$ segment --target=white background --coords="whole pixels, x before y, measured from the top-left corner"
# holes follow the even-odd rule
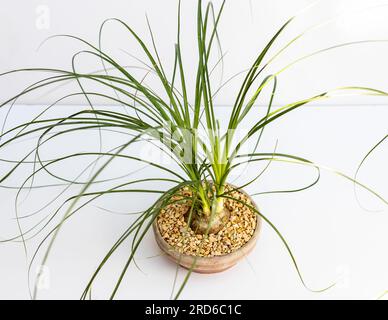
[[[0,54],[0,71],[26,67],[42,67],[71,68],[71,58],[74,53],[85,48],[75,41],[62,38],[51,40],[38,50],[39,45],[48,37],[57,34],[68,34],[77,35],[97,45],[99,25],[107,18],[115,17],[123,19],[151,45],[145,17],[147,13],[154,33],[158,49],[167,71],[172,69],[176,29],[177,1],[133,0],[117,0],[108,2],[101,0],[69,1],[3,0],[0,12],[0,39],[3,45]],[[388,9],[386,0],[323,0],[301,14],[279,39],[271,54],[308,28],[332,19],[330,23],[324,24],[308,33],[281,56],[268,72],[274,72],[298,58],[311,52],[345,42],[361,40],[388,39]],[[382,43],[343,48],[317,56],[295,66],[279,77],[279,89],[281,93],[276,103],[285,103],[292,99],[300,99],[340,86],[355,85],[370,86],[384,90],[388,87],[386,59],[388,44]],[[243,71],[250,66],[257,54],[286,20],[314,2],[313,0],[241,0],[228,1],[219,28],[225,60],[224,79]],[[182,33],[183,59],[188,71],[187,81],[191,83],[195,80],[196,38],[196,0],[182,0]],[[134,64],[134,60],[122,51],[123,50],[142,58],[138,47],[131,38],[119,25],[112,23],[105,28],[102,47],[124,65]],[[11,82],[9,77],[2,79],[0,97],[4,98],[21,90],[24,86],[41,77],[35,74],[22,74]],[[216,102],[220,105],[230,105],[234,100],[241,78],[240,76],[218,95]],[[78,71],[101,69],[101,65],[93,59],[82,57],[77,60]],[[31,104],[48,101],[49,97],[41,94],[23,97],[19,102]],[[332,104],[347,104],[372,103],[366,99],[355,98],[347,99],[340,98],[332,100]],[[84,103],[81,97],[63,103]],[[216,8],[222,2],[215,0]],[[218,84],[218,74],[213,78]],[[377,102],[384,103],[384,99]]]
[[[181,298],[188,299],[238,299],[278,299],[376,299],[388,288],[387,228],[388,222],[387,205],[357,188],[361,205],[374,212],[364,211],[356,201],[352,183],[324,169],[318,186],[301,193],[258,196],[254,198],[261,210],[283,233],[293,250],[308,285],[315,289],[321,289],[338,280],[336,287],[322,294],[311,293],[301,285],[287,251],[273,230],[265,223],[256,248],[252,254],[231,270],[215,275],[193,275]],[[261,150],[271,152],[277,140],[278,152],[291,153],[341,171],[352,176],[366,151],[386,134],[387,108],[382,106],[372,108],[361,106],[346,107],[318,106],[297,111],[266,129]],[[134,218],[116,214],[137,211],[150,205],[155,196],[144,194],[123,194],[103,197],[82,209],[63,228],[55,244],[47,265],[49,272],[49,286],[41,291],[39,297],[51,299],[61,298],[78,299],[88,280],[103,257]],[[150,232],[140,246],[136,260],[142,271],[131,265],[116,298],[129,299],[169,299],[172,288],[176,266],[161,254]],[[0,244],[1,269],[0,276],[0,298],[28,298],[25,257],[21,243]],[[307,167],[274,163],[260,180],[245,190],[251,194],[263,191],[297,188],[312,182],[315,177],[315,171]],[[388,149],[386,143],[373,153],[360,172],[358,179],[387,198],[387,168]],[[42,159],[50,159],[63,153],[96,149],[98,138],[96,131],[59,139],[42,150]],[[93,288],[93,297],[103,299],[108,297],[130,252],[130,241],[126,241],[117,252]],[[15,190],[0,188],[1,205],[0,236],[4,239],[18,234],[14,208]],[[23,192],[19,198],[18,215],[22,216],[34,212],[57,196],[64,187]],[[118,177],[143,167],[132,161],[115,161],[101,177]],[[81,159],[66,162],[52,168],[56,173],[68,178],[75,177],[91,159],[86,162]],[[40,218],[53,212],[66,198],[74,194],[80,188],[72,187],[35,218],[20,220],[24,231]],[[0,153],[0,158],[18,158],[34,146],[28,141],[3,149]],[[264,165],[252,164],[248,169],[231,176],[229,181],[235,184],[243,184],[261,171]],[[31,117],[38,108],[20,105],[15,108],[14,115],[22,121]],[[30,171],[23,169],[2,184],[9,187],[19,186]],[[161,176],[158,170],[148,167],[134,174],[131,179]],[[104,138],[104,149],[122,143],[121,136],[106,134]],[[38,243],[46,233],[28,242],[28,258],[30,259]],[[36,176],[35,185],[55,182],[41,173]],[[159,183],[148,183],[139,186],[163,191],[167,185]],[[222,123],[227,119],[225,109],[221,108],[218,115]],[[30,272],[33,278],[41,260],[40,255]],[[144,155],[137,146],[130,150],[131,155]],[[366,123],[373,123],[374,130],[363,130]],[[2,163],[1,174],[9,166]],[[264,107],[253,111],[264,113]],[[128,182],[123,178],[114,184]],[[182,269],[179,282],[185,274]],[[104,190],[104,185],[95,188]]]
[[[310,293],[300,283],[287,253],[274,232],[266,225],[256,248],[249,258],[227,272],[215,275],[193,275],[181,298],[190,299],[246,298],[251,299],[289,298],[324,299],[375,299],[388,288],[387,226],[388,222],[387,206],[362,191],[360,195],[363,205],[379,212],[368,212],[359,207],[351,183],[327,171],[318,186],[301,194],[275,195],[254,198],[259,206],[284,234],[294,251],[307,282],[312,288],[322,288],[339,279],[339,285],[323,294]],[[5,45],[0,52],[0,72],[20,67],[43,66],[70,68],[71,55],[82,47],[69,40],[55,39],[36,51],[40,42],[50,35],[60,33],[77,34],[96,43],[99,24],[107,17],[119,17],[131,24],[142,35],[148,37],[144,13],[149,16],[163,61],[171,67],[175,33],[176,1],[111,1],[108,6],[106,1],[4,1],[0,18],[0,39]],[[384,99],[351,97],[333,99],[330,104],[298,111],[267,130],[264,142],[265,150],[271,152],[277,138],[279,142],[278,151],[299,155],[352,175],[366,152],[387,133],[388,114]],[[85,209],[63,229],[49,261],[49,287],[40,292],[40,298],[78,298],[89,277],[105,253],[130,222],[131,218],[107,213],[97,206],[123,213],[145,207],[152,199],[144,195],[132,197],[108,197]],[[288,71],[279,80],[279,94],[275,104],[282,104],[343,85],[362,85],[385,89],[388,84],[386,75],[388,43],[339,50],[308,61]],[[257,52],[286,19],[308,5],[311,1],[254,0],[250,1],[228,1],[220,30],[225,56],[224,79],[247,68]],[[360,16],[342,18],[307,35],[274,65],[274,70],[307,53],[346,41],[388,38],[388,8],[380,7]],[[137,260],[144,273],[131,266],[117,297],[125,299],[169,298],[176,268],[164,257],[153,257],[160,253],[150,233],[141,246]],[[0,299],[28,298],[25,258],[21,244],[0,244]],[[282,45],[306,28],[346,10],[369,6],[387,1],[324,1],[302,15],[281,39]],[[261,182],[247,189],[249,193],[298,186],[311,180],[311,170],[277,165]],[[387,197],[387,147],[386,143],[371,156],[360,174],[360,180]],[[195,54],[195,1],[183,0],[182,12],[184,53],[189,76],[193,74]],[[15,190],[1,188],[0,193],[0,235],[3,239],[17,234],[13,202]],[[107,298],[114,282],[130,251],[128,242],[114,258],[93,292],[93,298]],[[43,104],[52,102],[52,94],[46,93],[23,97],[9,119],[8,127],[27,119]],[[106,29],[106,46],[130,65],[134,61],[119,49],[136,53],[140,52],[117,25]],[[0,99],[4,100],[38,78],[36,74],[27,74],[0,79]],[[32,192],[20,208],[22,215],[35,210],[59,191],[44,189]],[[51,146],[47,156],[73,148],[86,148],[96,143],[96,134]],[[217,98],[217,105],[230,105],[233,101],[239,81],[231,83]],[[13,158],[25,152],[24,143],[0,152],[1,158]],[[116,176],[132,170],[132,164],[121,164],[112,168],[110,173]],[[78,62],[82,70],[94,70],[97,64],[85,58]],[[75,163],[58,168],[64,175],[74,176]],[[18,173],[6,186],[16,186],[24,176]],[[251,167],[244,174],[242,181],[258,172],[259,168]],[[41,15],[48,9],[49,25],[42,24]],[[32,240],[28,248],[29,258],[38,243]],[[154,171],[147,169],[140,172],[140,176],[152,176]],[[64,102],[80,105],[85,103],[81,98]],[[107,135],[106,144],[115,144],[115,137]],[[60,87],[55,96],[69,91]],[[220,120],[226,120],[226,112],[220,112]],[[4,119],[6,111],[0,110],[0,120]],[[6,167],[1,163],[1,174]],[[23,221],[23,229],[29,224]]]

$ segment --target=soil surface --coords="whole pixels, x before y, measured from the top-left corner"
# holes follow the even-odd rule
[[[225,255],[234,252],[248,242],[254,233],[257,222],[257,214],[252,210],[240,202],[230,199],[225,199],[224,205],[230,212],[230,219],[222,229],[217,233],[206,236],[195,233],[188,225],[186,221],[191,208],[191,200],[187,200],[180,202],[176,202],[164,208],[160,213],[157,219],[160,232],[164,240],[182,254],[205,257]],[[235,190],[227,195],[252,206],[250,199],[242,192]],[[191,191],[187,188],[183,188],[173,199],[177,200],[182,199],[182,195],[191,197]],[[226,186],[225,191],[233,190],[232,186]]]

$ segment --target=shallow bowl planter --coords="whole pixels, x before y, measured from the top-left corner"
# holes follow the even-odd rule
[[[156,241],[161,250],[173,261],[178,264],[187,269],[192,269],[194,272],[208,274],[222,272],[234,266],[251,252],[255,246],[260,232],[262,222],[260,216],[256,214],[256,228],[251,238],[241,247],[232,253],[218,256],[204,257],[188,255],[180,253],[164,240],[160,232],[157,219],[156,218],[153,224],[153,228]],[[247,196],[251,200],[251,205],[258,210],[257,206],[251,197],[244,191],[239,189],[239,191]]]

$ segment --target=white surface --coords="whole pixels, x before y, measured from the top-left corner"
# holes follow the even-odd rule
[[[339,285],[324,293],[311,293],[302,286],[284,246],[268,225],[264,225],[257,247],[249,257],[227,272],[214,275],[193,274],[181,298],[186,299],[287,299],[361,299],[375,299],[388,288],[388,257],[387,253],[388,235],[388,208],[364,191],[359,193],[363,205],[381,212],[367,212],[361,209],[355,199],[352,182],[324,171],[319,185],[305,192],[292,194],[260,196],[254,198],[264,214],[272,220],[290,243],[307,283],[314,288],[322,288],[339,279]],[[354,173],[365,152],[387,133],[388,108],[384,107],[338,107],[327,106],[307,108],[297,111],[266,130],[262,151],[272,152],[275,141],[279,142],[278,151],[303,156],[320,164],[336,168],[350,175]],[[70,298],[77,299],[98,263],[133,218],[100,211],[97,206],[116,211],[127,212],[146,207],[153,197],[140,194],[135,196],[109,196],[83,209],[63,228],[47,265],[49,272],[49,287],[40,292],[39,297],[49,299]],[[150,232],[145,239],[137,255],[137,262],[143,272],[132,266],[125,277],[117,298],[128,299],[169,299],[176,267],[163,256],[155,257],[159,251]],[[20,244],[0,244],[0,299],[28,298],[24,252]],[[315,176],[311,169],[291,166],[273,165],[260,181],[246,190],[251,193],[267,190],[296,187],[309,182]],[[358,179],[387,197],[387,171],[388,147],[386,143],[369,158]],[[130,243],[126,242],[114,257],[93,289],[93,298],[107,298],[130,252]],[[15,191],[0,188],[0,236],[7,237],[17,233],[13,203]],[[46,157],[76,149],[86,150],[96,146],[97,134],[91,133],[53,144],[42,152]],[[32,192],[20,207],[20,215],[31,212],[54,197],[58,190],[45,189]],[[9,127],[30,118],[40,108],[29,106],[16,106],[10,118]],[[81,163],[73,161],[57,167],[55,171],[73,178],[81,168]],[[0,158],[15,158],[24,153],[29,141],[1,151]],[[109,168],[109,176],[121,175],[136,168],[130,162],[121,162]],[[260,169],[254,165],[246,170],[240,180],[232,182],[239,184],[254,176]],[[121,142],[113,135],[107,134],[104,140],[105,148]],[[6,185],[17,185],[24,176],[20,172],[8,181]],[[156,171],[147,168],[137,173],[137,177],[152,176]],[[29,258],[37,245],[34,241],[29,244]],[[47,176],[36,179],[35,184],[47,182]],[[225,121],[227,112],[219,112],[220,120]],[[60,204],[57,200],[47,213]],[[1,163],[0,173],[4,172],[6,165]],[[23,220],[22,226],[25,230],[29,224]],[[180,282],[186,272],[180,271]]]
[[[71,68],[71,58],[74,53],[85,48],[72,40],[54,38],[37,51],[42,41],[54,34],[75,34],[97,44],[99,26],[106,18],[117,17],[127,22],[150,44],[145,18],[147,12],[154,31],[159,52],[167,70],[172,70],[174,46],[176,39],[176,17],[177,1],[138,0],[117,0],[108,2],[101,0],[67,1],[41,0],[3,0],[0,9],[0,40],[2,47],[0,54],[0,72],[26,67],[40,67]],[[310,27],[346,12],[329,23],[308,33],[287,50],[268,72],[275,72],[295,59],[319,49],[345,42],[370,39],[387,39],[388,23],[386,18],[388,14],[388,6],[365,10],[376,5],[388,4],[388,0],[322,0],[314,7],[300,15],[281,37],[268,58],[294,37]],[[280,76],[279,87],[282,95],[276,99],[282,104],[293,99],[298,99],[340,86],[361,85],[383,89],[388,87],[386,58],[388,51],[388,44],[362,44],[351,48],[344,48],[304,61]],[[240,0],[227,2],[219,28],[225,59],[224,79],[242,71],[251,65],[257,55],[281,25],[289,18],[313,2],[313,0]],[[195,80],[194,63],[197,59],[195,26],[196,1],[182,1],[182,40],[184,61],[187,72],[187,81],[193,84]],[[124,65],[134,64],[134,60],[120,50],[125,50],[141,58],[140,50],[120,26],[113,24],[107,26],[104,35],[103,48]],[[0,79],[0,101],[41,77],[35,74],[24,74],[17,77]],[[217,97],[216,104],[229,106],[235,98],[240,81],[234,81]],[[101,68],[99,61],[84,56],[77,60],[78,70],[95,70]],[[51,101],[50,97],[32,94],[21,98],[20,103],[32,104]],[[347,100],[339,99],[333,100],[329,104],[347,104],[352,105],[370,102],[353,97]],[[74,99],[63,102],[84,104],[84,99]],[[64,94],[66,88],[60,88],[59,93]],[[219,72],[213,79],[218,82]],[[218,7],[220,0],[215,1]]]

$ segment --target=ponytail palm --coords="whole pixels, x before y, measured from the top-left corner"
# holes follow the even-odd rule
[[[73,39],[84,45],[85,49],[73,55],[71,70],[40,68],[21,69],[3,73],[3,77],[22,72],[43,72],[51,75],[31,85],[15,96],[2,103],[1,107],[15,104],[19,98],[32,92],[72,81],[77,83],[79,90],[61,98],[32,120],[3,132],[0,137],[0,149],[23,138],[38,135],[36,146],[18,161],[10,160],[13,167],[0,178],[1,185],[24,164],[33,164],[33,172],[26,177],[17,194],[24,189],[32,188],[34,177],[41,172],[45,172],[65,186],[80,185],[82,190],[68,199],[54,212],[26,230],[20,229],[20,234],[6,241],[22,241],[24,244],[45,229],[46,235],[37,252],[47,243],[42,263],[46,263],[57,235],[63,224],[84,207],[97,199],[109,194],[124,193],[131,195],[138,193],[158,194],[158,198],[149,208],[137,214],[137,218],[117,240],[101,262],[82,294],[82,298],[87,298],[98,275],[111,256],[128,238],[132,237],[132,250],[110,296],[114,298],[129,265],[134,262],[134,256],[142,240],[161,210],[168,205],[176,202],[190,200],[192,204],[191,226],[200,234],[216,233],[228,218],[224,205],[224,200],[232,197],[225,188],[232,171],[246,163],[267,162],[277,162],[307,165],[317,170],[317,179],[308,185],[292,192],[305,190],[318,182],[320,169],[328,169],[304,158],[271,150],[259,151],[259,143],[265,128],[288,114],[306,105],[344,93],[378,96],[387,96],[385,91],[363,87],[344,87],[322,92],[311,97],[275,108],[272,101],[277,93],[278,76],[295,64],[326,51],[367,42],[350,42],[319,50],[296,60],[272,74],[267,73],[268,66],[290,46],[294,44],[304,33],[294,38],[269,57],[269,53],[279,37],[295,17],[286,21],[257,56],[246,73],[232,106],[228,124],[221,124],[215,115],[214,96],[218,91],[211,82],[211,73],[215,66],[211,64],[214,48],[219,46],[218,26],[225,4],[224,0],[217,11],[211,3],[205,5],[199,0],[197,11],[197,25],[198,57],[195,77],[186,73],[181,48],[180,23],[180,8],[179,4],[177,41],[175,46],[174,67],[170,73],[165,70],[155,45],[154,37],[150,28],[152,46],[147,45],[128,24],[118,19],[108,19],[101,25],[98,44],[94,45],[78,37],[70,35],[56,36]],[[49,160],[42,159],[40,149],[49,142],[73,132],[89,133],[97,129],[101,134],[105,130],[125,132],[130,136],[127,142],[109,151],[102,151],[73,153]],[[126,30],[143,52],[147,59],[142,65],[147,74],[142,79],[130,68],[124,67],[101,48],[102,32],[107,23],[115,23]],[[91,186],[99,184],[101,174],[114,160],[120,158],[132,163],[140,163],[152,166],[168,177],[156,177],[145,179],[134,179],[108,189],[91,191]],[[81,173],[93,168],[93,173],[87,181],[81,181],[79,176],[73,180],[66,179],[52,170],[54,166],[69,159],[87,158],[96,157]],[[131,145],[152,143],[170,156],[175,166],[170,167],[127,153]],[[65,100],[75,96],[83,96],[88,107],[81,111],[52,118],[46,116],[47,112]],[[76,70],[75,61],[80,54],[101,60],[102,72],[82,73]],[[284,237],[272,222],[260,212],[246,203],[242,203],[262,217],[276,233],[287,248],[301,280],[305,284],[293,254]],[[114,111],[94,105],[93,98],[103,98],[113,104],[122,105],[125,111]],[[340,172],[334,172],[370,192],[387,204],[383,197],[356,180]],[[83,84],[87,81],[110,90],[111,94],[86,90]],[[148,74],[155,76],[161,87],[158,91],[148,86],[145,79]],[[151,182],[155,185],[166,183],[172,186],[166,190],[142,188],[144,182]],[[267,106],[265,115],[260,117],[252,111],[254,106],[259,102]],[[242,137],[236,133],[248,118],[255,120]],[[191,199],[173,198],[183,188],[189,188],[192,195]],[[192,78],[195,84],[193,99],[189,98],[187,81]],[[262,92],[268,89],[272,93],[268,101],[262,99]],[[253,183],[260,178],[259,174],[239,188]],[[247,145],[251,151],[243,154],[242,147]],[[368,42],[382,42],[386,40],[372,40]],[[60,221],[55,219],[63,211]],[[31,262],[31,266],[37,255],[36,251]],[[32,296],[37,294],[36,286]]]

